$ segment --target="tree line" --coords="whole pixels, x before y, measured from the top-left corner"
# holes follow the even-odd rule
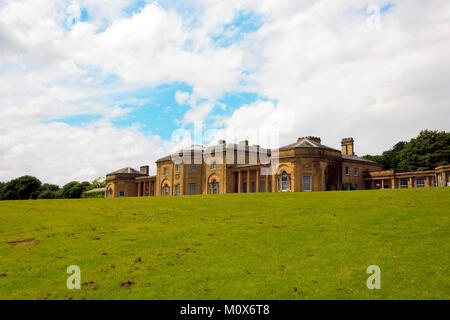
[[[61,188],[60,186],[53,184],[43,183],[35,177],[26,175],[12,180],[8,182],[0,182],[0,200],[16,200],[39,199],[70,199],[81,198],[85,192],[98,188],[101,188],[105,186],[105,182],[103,178],[98,178],[91,182],[83,182],[73,181],[66,184]]]
[[[415,171],[432,170],[441,165],[448,165],[450,162],[450,132],[442,131],[423,130],[417,137],[410,140],[409,142],[401,141],[395,144],[391,149],[384,152],[380,155],[365,155],[363,158],[374,161],[383,165],[387,169],[397,169],[407,171]]]

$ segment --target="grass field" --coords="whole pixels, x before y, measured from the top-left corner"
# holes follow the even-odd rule
[[[0,299],[289,299],[450,299],[450,188],[424,188],[426,189],[270,194],[240,194],[201,196],[142,198],[25,201],[0,202]],[[68,290],[66,268],[77,264],[81,269],[82,290]],[[367,290],[368,265],[378,265],[381,269],[381,290]],[[9,243],[32,239],[26,243]],[[132,285],[119,285],[129,280]]]

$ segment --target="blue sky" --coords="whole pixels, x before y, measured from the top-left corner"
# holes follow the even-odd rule
[[[172,132],[182,125],[184,115],[190,108],[189,104],[179,105],[174,98],[177,91],[192,94],[194,88],[189,83],[177,81],[156,86],[144,86],[129,91],[110,94],[106,97],[95,97],[99,99],[110,101],[110,104],[130,111],[125,114],[114,119],[112,123],[119,128],[131,126],[136,126],[145,134],[155,134],[164,139],[170,139]],[[234,17],[230,23],[223,24],[221,33],[208,35],[216,47],[225,48],[237,44],[245,39],[246,35],[256,32],[263,24],[263,17],[248,10],[240,10],[234,13]],[[215,106],[204,121],[207,126],[215,123],[219,119],[231,116],[234,111],[244,105],[268,99],[255,92],[233,91],[224,93],[213,102]],[[62,122],[74,126],[86,126],[91,122],[99,120],[100,116],[95,114],[80,114],[54,119],[47,122]],[[162,8],[175,10],[183,16],[195,16],[195,12],[201,9],[191,5],[174,1],[159,1]],[[121,86],[121,78],[114,74],[100,74],[96,71],[91,71],[84,77],[93,77],[100,80],[100,85],[108,87],[112,85]],[[123,13],[128,17],[139,14],[149,1],[140,0],[123,9]],[[86,8],[80,8],[80,16],[73,18],[71,28],[80,22],[90,23],[90,14]],[[196,19],[189,19],[188,28],[195,27]],[[107,30],[108,23],[106,23],[96,32],[100,33]],[[243,70],[243,74],[248,77],[249,71]],[[206,100],[198,99],[197,104]],[[245,83],[245,79],[240,79],[241,83]],[[188,123],[187,128],[192,127]]]
[[[320,136],[325,145],[338,148],[342,137],[354,137],[357,155],[380,154],[398,141],[411,139],[423,129],[448,129],[449,107],[448,80],[450,76],[448,60],[450,29],[441,28],[448,23],[449,2],[411,0],[402,2],[378,0],[367,2],[355,1],[304,0],[232,0],[222,1],[200,0],[162,0],[156,1],[112,0],[0,0],[0,112],[0,163],[7,163],[0,171],[0,182],[25,174],[36,175],[44,181],[61,184],[71,180],[90,180],[122,167],[148,164],[153,169],[155,160],[177,147],[171,138],[174,131],[192,128],[195,121],[203,121],[204,129],[219,129],[215,138],[237,141],[249,138],[251,144],[266,144],[251,134],[256,131],[279,137],[277,146],[291,143],[301,136]],[[374,18],[378,8],[381,15]]]

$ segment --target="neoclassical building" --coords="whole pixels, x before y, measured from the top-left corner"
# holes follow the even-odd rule
[[[295,142],[275,150],[265,149],[256,145],[250,146],[247,140],[236,144],[220,140],[216,146],[194,146],[157,160],[156,176],[149,176],[149,166],[142,166],[139,171],[129,167],[111,173],[106,176],[105,197],[129,197],[183,195],[236,193],[273,192],[301,192],[335,190],[353,190],[442,186],[449,184],[450,165],[440,167],[435,170],[419,172],[402,172],[394,170],[383,170],[383,165],[355,156],[353,138],[341,139],[341,151],[324,145],[319,137],[301,137]]]

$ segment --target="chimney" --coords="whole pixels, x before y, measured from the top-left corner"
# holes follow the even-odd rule
[[[248,146],[248,140],[243,140],[245,141],[241,141],[239,144],[241,145]]]
[[[149,175],[149,166],[141,166],[140,169],[140,171],[142,174]]]
[[[354,139],[352,138],[343,138],[341,142],[342,150],[342,154],[350,155],[354,155]]]

